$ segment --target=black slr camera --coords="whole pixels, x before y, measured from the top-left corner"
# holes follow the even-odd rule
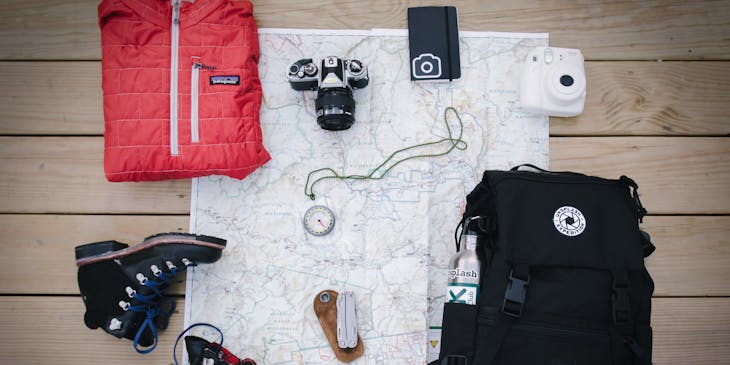
[[[292,64],[289,69],[288,79],[292,88],[299,91],[308,90],[318,90],[315,102],[317,121],[321,128],[334,131],[349,129],[354,122],[355,106],[352,89],[365,88],[369,82],[367,68],[361,61],[354,59],[344,60],[334,56],[330,56],[323,59],[321,63],[321,71],[311,59],[302,59]]]

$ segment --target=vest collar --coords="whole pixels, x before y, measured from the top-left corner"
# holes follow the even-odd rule
[[[170,27],[172,16],[172,4],[170,0],[119,0],[124,4],[140,16],[143,20],[148,21],[161,27]],[[180,28],[186,28],[198,24],[213,12],[226,4],[228,0],[197,0],[193,2],[182,0],[180,14]]]

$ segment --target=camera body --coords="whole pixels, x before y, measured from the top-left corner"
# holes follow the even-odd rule
[[[366,87],[369,82],[367,67],[361,61],[354,59],[341,59],[335,56],[329,56],[322,60],[319,69],[312,59],[300,59],[291,65],[288,72],[288,79],[292,88],[299,91],[310,90],[317,90],[317,96],[315,102],[317,121],[321,128],[336,131],[350,128],[355,119],[355,102],[352,90]]]
[[[573,49],[549,47],[537,47],[529,53],[526,59],[520,90],[520,100],[522,107],[525,111],[559,117],[570,117],[579,115],[583,112],[586,93],[586,83],[583,54],[577,49]]]

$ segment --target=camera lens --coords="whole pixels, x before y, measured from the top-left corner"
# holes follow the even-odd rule
[[[562,75],[560,78],[560,84],[566,87],[569,87],[573,85],[574,84],[574,80],[572,76],[568,75]]]
[[[290,66],[290,68],[289,73],[293,75],[297,74],[297,73],[299,70],[299,66],[296,64],[294,64]]]
[[[315,104],[317,115],[317,121],[321,128],[334,131],[343,130],[350,128],[354,121],[355,103],[352,92],[349,88],[319,88]]]

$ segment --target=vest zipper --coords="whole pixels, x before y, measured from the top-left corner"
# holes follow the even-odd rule
[[[179,50],[179,23],[181,0],[171,0],[173,11],[171,25],[171,63],[170,92],[170,151],[171,155],[175,156],[179,155],[178,134],[178,80]]]
[[[216,67],[205,65],[199,62],[192,62],[191,81],[191,108],[190,112],[191,118],[190,117],[191,137],[191,143],[198,143],[200,138],[199,135],[199,101],[198,103],[199,95],[199,73],[201,68],[210,70],[214,70]]]

